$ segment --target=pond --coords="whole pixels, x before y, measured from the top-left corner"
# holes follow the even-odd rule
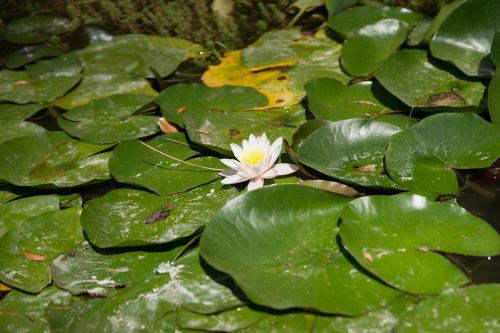
[[[111,34],[107,28],[62,17],[33,15],[9,20],[2,32],[2,68],[0,72],[0,327],[2,332],[441,332],[500,332],[499,300],[500,296],[500,88],[496,66],[500,63],[500,3],[486,0],[455,0],[441,6],[435,16],[375,1],[296,1],[286,11],[277,5],[273,9],[288,26],[266,31],[243,47],[230,49],[219,42],[149,34]],[[213,1],[211,10],[221,21],[242,8],[226,1]]]

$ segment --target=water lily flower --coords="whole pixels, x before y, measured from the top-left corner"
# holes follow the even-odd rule
[[[220,182],[223,184],[232,184],[249,181],[248,188],[249,191],[262,187],[264,183],[264,179],[270,179],[277,176],[290,174],[298,170],[298,166],[287,163],[275,163],[281,153],[283,138],[281,137],[277,139],[271,144],[265,133],[258,137],[251,134],[248,140],[243,140],[241,147],[234,143],[230,145],[233,153],[237,160],[231,159],[221,159],[222,163],[230,167],[219,174],[225,178]]]

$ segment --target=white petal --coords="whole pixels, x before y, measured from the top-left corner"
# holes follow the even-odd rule
[[[283,140],[281,136],[280,138],[276,139],[271,146],[270,151],[270,156],[269,160],[270,164],[274,164],[279,157],[281,153],[282,147],[282,142]]]
[[[248,140],[244,139],[242,142],[242,147],[243,151],[247,151],[249,147],[249,145],[250,145]]]
[[[253,146],[257,143],[257,138],[254,136],[256,135],[250,134],[249,139],[249,143],[252,147]]]
[[[271,148],[273,150],[278,148],[278,146],[281,151],[281,147],[283,142],[283,138],[281,137],[278,138],[272,143]]]
[[[261,175],[262,178],[269,179],[275,178],[278,174],[274,167],[272,167],[269,169]]]
[[[237,161],[233,159],[220,159],[220,162],[224,164],[230,168],[235,169],[239,168],[238,167],[238,161]]]
[[[256,178],[251,179],[248,185],[248,191],[251,191],[256,189],[262,187],[264,183],[264,179],[260,177],[256,177]]]
[[[265,150],[268,150],[270,145],[270,142],[267,137],[265,133],[263,133],[261,137],[260,135],[258,142],[260,147]]]
[[[236,158],[237,158],[240,162],[243,155],[243,149],[239,145],[232,143],[231,142],[230,146],[233,153]]]
[[[237,174],[238,173],[235,169],[229,168],[226,169],[219,173],[219,175],[225,177],[229,177]]]
[[[238,175],[233,175],[231,176],[230,176],[221,180],[221,183],[224,184],[232,184],[244,182],[248,180],[247,178],[243,178]]]
[[[278,163],[273,166],[273,168],[277,173],[277,175],[286,175],[294,172],[298,170],[300,168],[296,165],[287,163]]]

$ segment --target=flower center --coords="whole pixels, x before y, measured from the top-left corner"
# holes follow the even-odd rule
[[[264,158],[267,155],[264,151],[256,149],[252,149],[244,153],[242,157],[242,161],[244,164],[251,165],[256,165],[260,163]]]

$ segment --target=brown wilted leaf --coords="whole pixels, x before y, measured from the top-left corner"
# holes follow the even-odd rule
[[[24,257],[29,260],[36,261],[44,261],[45,259],[46,258],[41,255],[33,253],[27,250],[25,250],[24,253]]]
[[[162,117],[160,117],[157,123],[163,133],[174,133],[178,132],[178,129],[172,124]]]

